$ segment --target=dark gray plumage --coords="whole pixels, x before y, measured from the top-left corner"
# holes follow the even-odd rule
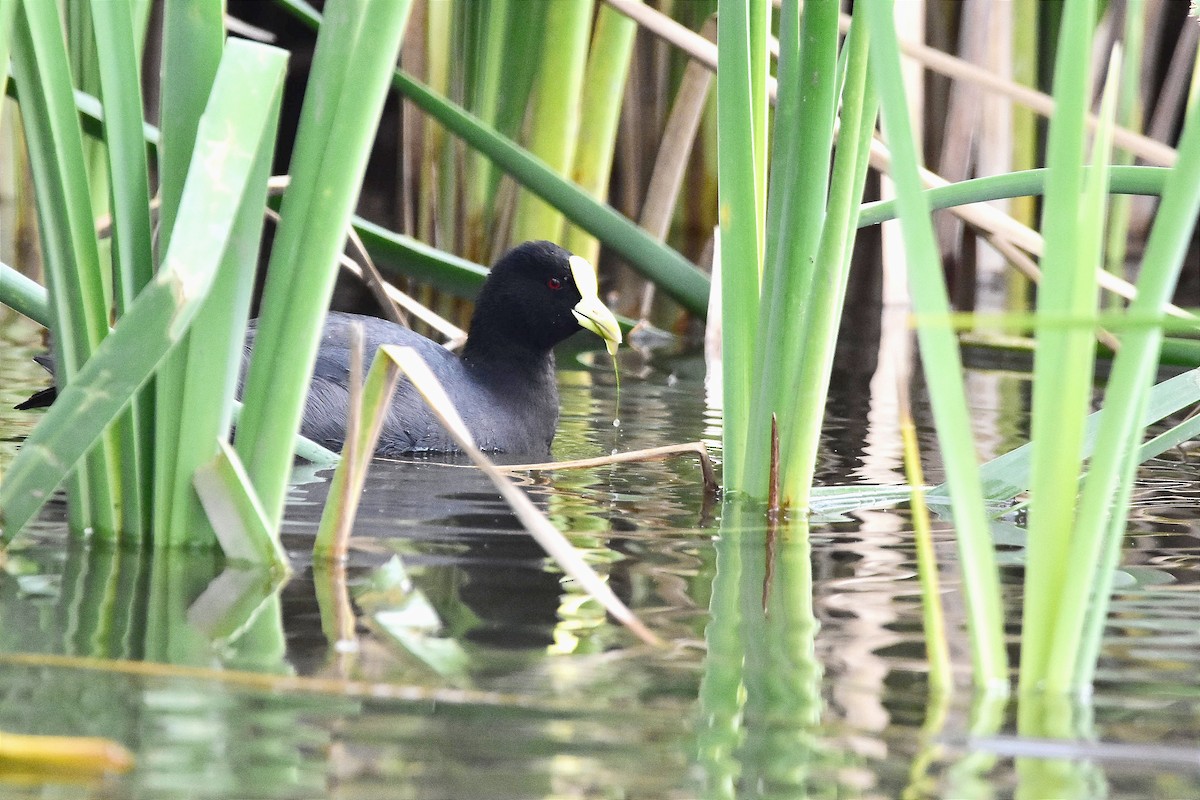
[[[408,329],[381,319],[337,312],[327,314],[304,410],[301,433],[331,449],[341,449],[344,441],[349,395],[350,330],[355,322],[363,325],[364,372],[380,345],[391,344],[415,348],[437,376],[482,450],[540,456],[548,453],[558,421],[558,400],[552,347],[583,327],[596,332],[613,346],[622,339],[616,320],[597,298],[595,274],[590,265],[550,242],[525,242],[507,253],[492,269],[476,301],[467,342],[460,357]],[[450,452],[457,448],[410,382],[400,378],[375,453],[388,456],[422,452]],[[53,390],[44,390],[19,407],[46,405],[53,401]],[[247,365],[257,331],[253,320],[246,336],[243,373]]]
[[[537,353],[502,348],[498,359],[468,360],[469,349],[461,358],[407,328],[376,318],[331,311],[327,316],[303,414],[301,434],[323,445],[340,451],[344,440],[349,394],[350,328],[356,323],[362,324],[366,368],[378,347],[387,343],[415,348],[444,386],[479,447],[485,451],[542,454],[548,452],[558,421],[558,396],[555,379],[553,351]],[[398,383],[376,449],[377,455],[392,456],[410,453],[455,451],[456,446],[410,382],[402,377]],[[247,356],[255,335],[253,327],[247,338]]]

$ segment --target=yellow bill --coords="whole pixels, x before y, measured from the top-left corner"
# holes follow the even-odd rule
[[[572,312],[581,326],[597,334],[603,339],[610,354],[615,355],[617,348],[623,339],[619,324],[612,312],[603,304],[598,295],[598,283],[595,269],[586,259],[572,254],[569,259],[573,278],[581,297]]]

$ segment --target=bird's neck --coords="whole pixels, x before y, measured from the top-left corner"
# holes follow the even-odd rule
[[[461,355],[462,362],[471,372],[482,377],[496,377],[538,383],[548,380],[553,383],[555,361],[553,351],[550,347],[521,345],[514,338],[505,336],[499,331],[478,330],[474,324]]]

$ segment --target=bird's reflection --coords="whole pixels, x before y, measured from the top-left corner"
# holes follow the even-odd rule
[[[353,534],[355,540],[384,545],[404,539],[403,561],[438,606],[457,603],[454,635],[466,643],[497,649],[539,649],[552,645],[563,589],[558,573],[546,570],[546,553],[528,534],[484,474],[464,466],[467,461],[451,456],[401,462],[377,460],[368,473]],[[329,487],[326,473],[318,473],[315,480],[296,487],[289,514],[304,508],[321,509]],[[525,488],[539,510],[547,513],[554,488],[548,485],[531,485]]]

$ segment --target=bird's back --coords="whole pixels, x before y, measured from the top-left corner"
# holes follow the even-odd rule
[[[349,402],[350,335],[355,322],[363,327],[364,375],[381,344],[408,346],[416,350],[442,384],[481,449],[541,456],[547,453],[557,422],[558,411],[552,359],[548,369],[538,369],[534,386],[472,371],[453,353],[409,329],[381,319],[332,311],[326,318],[303,414],[301,434],[323,445],[340,451],[344,441]],[[390,456],[421,452],[444,452],[458,449],[407,377],[400,377],[376,449],[377,455]],[[245,341],[247,358],[256,333],[253,323]]]

